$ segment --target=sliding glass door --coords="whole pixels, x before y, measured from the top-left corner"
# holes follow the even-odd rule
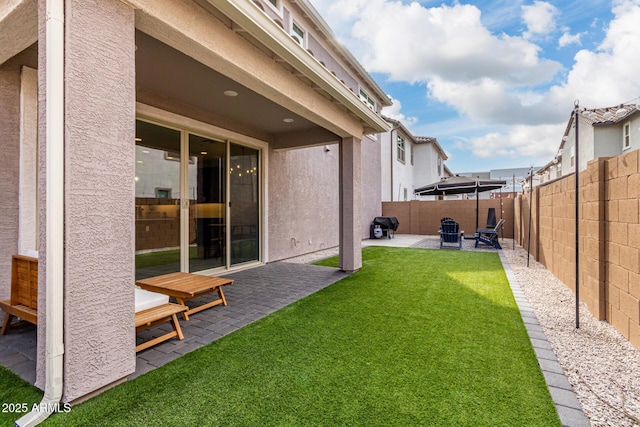
[[[180,171],[181,132],[176,130],[138,121],[136,128],[136,147],[135,204],[136,228],[135,235],[136,259],[136,278],[139,279],[173,272],[180,271],[180,210],[181,190]]]
[[[189,270],[193,272],[219,267],[226,266],[226,157],[226,144],[198,136],[189,135],[189,149],[190,157],[194,159],[194,163],[189,165],[188,171],[189,183]]]
[[[258,260],[259,256],[259,168],[259,154],[258,150],[234,144],[230,146],[230,178],[231,244],[231,264],[236,264]]]
[[[233,265],[260,260],[260,151],[238,144],[213,139],[160,125],[138,120],[136,128],[136,278],[144,278],[177,271],[195,272],[228,267]]]

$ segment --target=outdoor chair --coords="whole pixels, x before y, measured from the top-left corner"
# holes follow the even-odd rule
[[[502,249],[499,243],[498,234],[503,226],[506,220],[501,219],[494,228],[478,228],[475,237],[475,247],[477,248],[479,243],[482,243],[486,245],[491,246],[497,249]]]
[[[11,279],[11,292],[10,299],[6,300],[0,301],[0,307],[5,313],[1,334],[5,335],[11,327],[13,318],[21,319],[20,323],[27,322],[33,324],[37,324],[38,283],[38,258],[24,255],[17,254],[12,256]]]
[[[490,208],[488,209],[487,218],[487,223],[486,228],[493,228],[497,225],[496,218],[495,208]]]
[[[440,238],[440,248],[445,247],[445,244],[453,244],[457,245],[457,249],[462,249],[462,238],[464,231],[459,230],[459,223],[453,220],[449,219],[441,222],[441,229],[439,230]]]

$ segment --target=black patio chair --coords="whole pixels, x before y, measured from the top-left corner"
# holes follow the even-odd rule
[[[479,243],[482,243],[486,245],[491,246],[497,249],[502,249],[499,243],[498,234],[505,222],[505,220],[501,219],[494,228],[478,228],[475,237],[475,247],[477,248]]]
[[[445,247],[445,244],[453,244],[457,245],[457,249],[462,249],[462,238],[464,231],[459,230],[459,223],[453,220],[449,219],[450,220],[443,220],[441,223],[441,229],[439,230],[440,238],[440,248]]]

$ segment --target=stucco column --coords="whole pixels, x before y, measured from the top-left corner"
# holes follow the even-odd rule
[[[339,262],[341,270],[349,272],[356,271],[362,267],[361,239],[361,211],[362,207],[361,198],[361,140],[352,137],[342,139],[340,146],[340,181],[340,198],[339,209],[340,225]]]
[[[20,65],[10,62],[0,65],[0,150],[3,155],[3,161],[0,170],[0,194],[2,198],[0,205],[0,299],[6,299],[10,296],[11,255],[16,253],[18,248],[19,208],[19,178],[20,142]]]
[[[80,0],[65,0],[65,7],[65,198],[64,262],[65,310],[64,321],[65,343],[63,400],[72,401],[121,380],[135,370],[134,283],[134,247],[135,107],[135,9],[120,0],[102,0],[95,2]]]

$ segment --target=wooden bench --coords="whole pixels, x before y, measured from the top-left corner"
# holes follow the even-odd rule
[[[189,273],[178,272],[158,276],[139,280],[136,283],[139,287],[148,291],[169,295],[171,297],[175,298],[179,304],[188,308],[183,314],[183,318],[188,321],[190,315],[219,304],[228,305],[221,286],[229,285],[234,283],[234,279],[207,276]],[[206,295],[217,292],[219,298],[192,308],[186,307],[186,301]]]
[[[13,255],[12,260],[11,287],[11,295],[9,300],[0,301],[0,307],[5,313],[1,334],[5,335],[10,329],[14,316],[32,324],[37,324],[38,276],[38,259],[23,255]],[[136,346],[136,352],[143,350],[159,343],[175,337],[182,340],[184,337],[177,318],[177,314],[186,311],[188,307],[171,303],[167,303],[135,313],[135,322],[136,332],[167,322],[171,323],[173,331]]]
[[[186,311],[188,307],[172,303],[165,304],[141,311],[135,314],[135,326],[137,332],[168,321],[171,323],[173,330],[163,335],[140,344],[136,346],[136,353],[166,340],[176,337],[181,341],[184,337],[176,314]]]
[[[0,301],[0,307],[5,313],[1,334],[4,335],[9,331],[13,318],[16,317],[33,324],[37,324],[38,281],[38,259],[23,255],[12,255],[11,286],[11,295],[9,300],[4,300]]]

